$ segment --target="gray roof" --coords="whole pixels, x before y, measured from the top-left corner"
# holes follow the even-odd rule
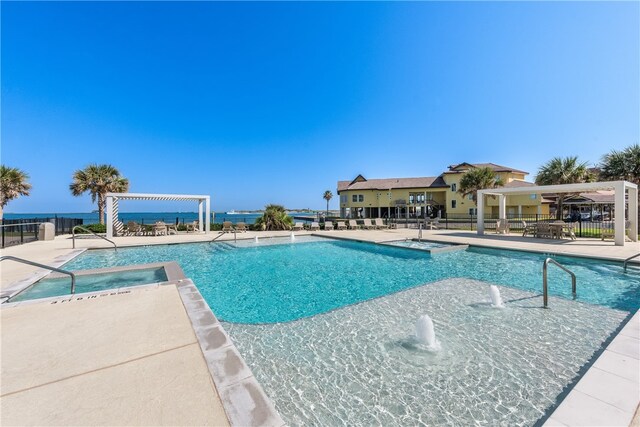
[[[355,182],[351,181],[338,181],[338,192],[348,190],[385,190],[403,188],[443,188],[448,187],[441,176],[436,177],[399,178],[371,179],[364,181],[359,181]]]
[[[449,171],[444,173],[458,173],[461,171],[456,171],[457,168],[465,166],[469,166],[477,168],[481,168],[486,167],[490,168],[496,172],[513,172],[517,173],[528,174],[528,172],[509,167],[499,165],[492,163],[477,163],[473,164],[464,162],[459,164],[449,166]]]

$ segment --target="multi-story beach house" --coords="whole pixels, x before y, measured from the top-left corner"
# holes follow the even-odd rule
[[[349,181],[339,181],[337,190],[340,200],[340,216],[354,218],[371,218],[380,217],[409,218],[413,217],[438,216],[445,214],[477,214],[477,207],[471,195],[465,197],[459,191],[460,181],[465,172],[472,168],[489,167],[502,179],[505,187],[524,187],[535,185],[524,180],[528,172],[512,168],[489,163],[472,164],[462,163],[449,166],[448,170],[436,177],[367,179],[362,174]],[[550,201],[536,194],[507,196],[507,215],[549,214]],[[486,201],[485,213],[493,215],[498,214],[498,200],[489,197]]]

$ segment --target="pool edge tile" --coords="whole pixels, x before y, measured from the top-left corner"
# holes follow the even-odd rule
[[[285,425],[271,400],[266,394],[228,335],[206,302],[193,282],[189,278],[175,283],[177,290],[189,319],[211,376],[221,400],[230,425],[243,427],[256,426],[267,426],[280,427]]]

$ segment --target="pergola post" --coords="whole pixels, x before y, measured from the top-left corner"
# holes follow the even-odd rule
[[[203,201],[201,198],[198,203],[198,222],[199,232],[202,232],[203,230],[204,225],[203,224]]]
[[[113,236],[113,196],[107,195],[106,198],[106,238],[112,238]]]
[[[484,191],[478,191],[477,196],[477,235],[483,235],[484,233]]]
[[[210,202],[210,197],[205,198],[205,212],[206,216],[205,221],[205,234],[209,233],[211,226],[210,227],[211,223]]]
[[[638,188],[629,186],[628,191],[628,214],[630,223],[630,237],[632,241],[637,242],[638,240]]]
[[[506,197],[503,193],[498,195],[499,203],[499,219],[506,219]]]
[[[614,195],[614,207],[615,211],[614,230],[614,235],[615,245],[620,246],[624,246],[625,240],[625,187],[623,182],[617,182],[615,186]]]

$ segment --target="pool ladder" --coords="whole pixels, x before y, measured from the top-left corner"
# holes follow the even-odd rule
[[[630,257],[629,257],[624,260],[624,266],[623,270],[626,274],[627,271],[627,267],[629,262],[630,261],[635,258],[640,257],[640,253],[634,255]]]
[[[71,286],[70,293],[73,294],[75,293],[75,282],[76,280],[75,276],[72,272],[47,265],[24,259],[16,257],[10,256],[0,256],[0,262],[5,260],[9,260],[29,265],[53,271],[64,274],[69,275],[71,279]]]
[[[111,243],[114,247],[114,249],[117,253],[117,247],[116,243],[106,237],[103,236],[96,233],[89,229],[79,225],[77,225],[72,228],[72,248],[75,249],[75,229],[79,229],[83,230]]]
[[[548,308],[548,287],[547,272],[549,263],[552,263],[571,275],[572,285],[572,293],[574,300],[576,297],[576,275],[570,270],[551,258],[546,258],[543,265],[543,304],[544,308]]]

